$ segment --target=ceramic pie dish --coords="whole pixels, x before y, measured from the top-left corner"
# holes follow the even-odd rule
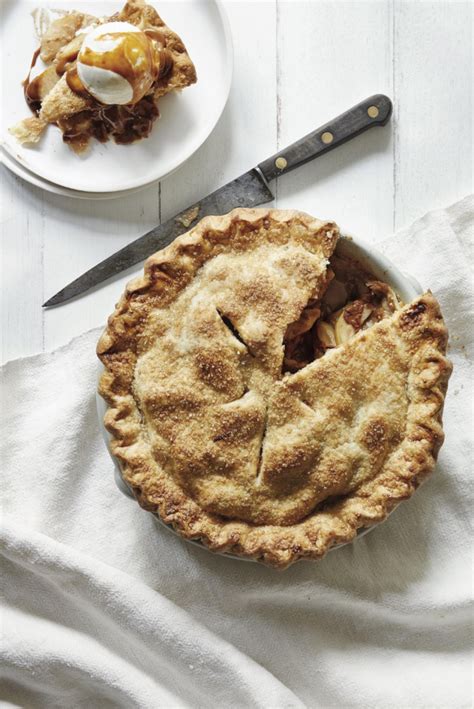
[[[379,523],[431,473],[442,440],[441,415],[450,366],[445,357],[447,334],[436,299],[376,252],[362,243],[339,237],[338,227],[295,211],[235,210],[224,217],[209,217],[146,262],[145,276],[130,283],[98,344],[98,354],[105,367],[99,389],[106,401],[105,424],[111,437],[108,443],[120,466],[120,475],[141,505],[188,540],[197,541],[215,551],[283,568],[302,558],[317,559]]]
[[[338,252],[348,257],[355,258],[365,266],[367,270],[388,283],[399,295],[404,302],[409,302],[423,293],[423,289],[419,282],[411,275],[402,272],[388,258],[365,242],[357,238],[342,236],[337,247]],[[124,481],[119,461],[110,451],[111,434],[107,430],[103,423],[107,409],[107,405],[103,398],[97,393],[96,400],[98,416],[104,440],[114,465],[114,480],[119,490],[128,498],[135,500],[135,497],[129,485]],[[157,514],[150,513],[159,527],[168,530],[175,535],[179,536],[171,524],[165,524]],[[215,552],[221,555],[241,561],[254,561],[254,560],[224,552]],[[366,534],[374,529],[377,524],[358,531],[357,538]],[[193,540],[186,540],[187,542],[205,549],[209,549],[199,541]],[[337,549],[352,542],[347,542],[340,545],[333,546],[330,551]],[[103,366],[99,363],[99,380],[104,370]]]

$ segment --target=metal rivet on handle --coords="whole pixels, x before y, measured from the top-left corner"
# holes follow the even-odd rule
[[[321,139],[324,144],[329,144],[333,141],[334,137],[332,133],[330,132],[325,132],[321,135]]]
[[[283,157],[278,157],[275,161],[275,165],[278,169],[282,170],[286,168],[288,163],[287,164],[287,160]]]
[[[377,106],[372,105],[372,106],[369,107],[367,111],[369,117],[372,118],[376,118],[379,114],[379,110]]]

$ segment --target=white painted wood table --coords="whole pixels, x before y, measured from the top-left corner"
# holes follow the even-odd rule
[[[393,99],[395,110],[390,127],[374,130],[278,180],[275,206],[296,208],[336,221],[346,230],[374,243],[428,211],[449,204],[472,191],[472,5],[467,2],[427,2],[419,0],[319,1],[275,0],[227,1],[235,48],[235,73],[230,99],[219,125],[201,149],[171,177],[129,197],[96,203],[51,195],[27,184],[1,168],[2,194],[2,306],[3,360],[55,348],[87,329],[104,323],[126,282],[139,268],[131,269],[118,280],[65,306],[45,312],[40,308],[45,299],[100,260],[163,220],[369,95],[383,91]]]

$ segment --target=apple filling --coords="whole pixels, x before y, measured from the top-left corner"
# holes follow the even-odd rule
[[[288,326],[284,340],[285,350],[283,368],[283,372],[294,372],[304,367],[312,361],[324,355],[329,350],[340,346],[347,342],[359,332],[389,316],[404,305],[393,290],[386,282],[378,280],[357,261],[343,256],[332,255],[328,272],[328,285],[321,300],[310,300],[302,312],[298,320]]]

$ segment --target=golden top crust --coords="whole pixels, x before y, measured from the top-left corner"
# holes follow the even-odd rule
[[[357,529],[381,520],[431,472],[442,438],[441,413],[450,366],[445,357],[447,333],[435,298],[429,293],[294,374],[282,375],[284,335],[289,324],[295,322],[309,300],[320,298],[327,284],[327,265],[338,238],[338,228],[296,211],[236,210],[223,217],[209,217],[146,262],[144,276],[130,283],[98,344],[98,353],[105,367],[99,389],[109,406],[104,423],[113,436],[112,449],[141,505],[153,511],[187,538],[199,538],[213,549],[235,553],[283,567],[301,557],[320,558],[332,545],[353,539]]]

